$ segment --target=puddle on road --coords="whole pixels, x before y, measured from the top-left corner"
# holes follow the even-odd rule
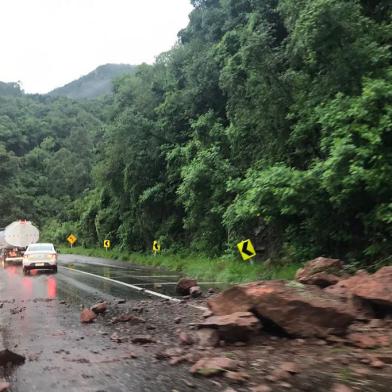
[[[85,300],[89,297],[94,298],[94,300],[101,299],[102,294],[116,298],[122,298],[126,300],[141,300],[146,298],[145,294],[119,285],[114,282],[100,279],[100,278],[78,273],[77,271],[61,270],[61,279],[59,279],[57,288],[60,297],[64,299],[68,302],[72,302],[77,303]]]
[[[155,291],[165,295],[176,297],[178,296],[175,289],[177,281],[179,280],[181,276],[176,274],[171,274],[165,271],[153,269],[139,268],[135,267],[125,268],[123,267],[119,268],[106,265],[88,264],[74,262],[62,264],[66,267],[86,272],[119,281],[146,289]],[[205,283],[199,282],[200,287],[207,286],[219,290],[227,287],[227,284],[219,284],[207,282]]]

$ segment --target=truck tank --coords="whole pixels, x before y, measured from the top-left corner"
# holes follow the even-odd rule
[[[30,243],[36,243],[39,239],[39,231],[31,222],[27,221],[15,221],[6,227],[4,231],[4,235],[0,234],[0,248],[4,243],[6,247],[26,248]]]

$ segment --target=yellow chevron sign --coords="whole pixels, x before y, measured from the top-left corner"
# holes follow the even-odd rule
[[[161,248],[161,246],[159,242],[155,240],[154,242],[153,240],[153,245],[152,249],[154,253],[156,253],[160,252]]]
[[[237,244],[238,249],[244,261],[246,261],[256,256],[256,252],[252,243],[250,239],[246,240],[245,240]]]

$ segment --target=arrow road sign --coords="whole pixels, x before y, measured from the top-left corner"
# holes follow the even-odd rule
[[[104,248],[105,248],[107,249],[111,247],[111,243],[110,240],[104,240],[104,244],[103,242]]]
[[[253,245],[250,239],[243,241],[238,244],[237,245],[239,251],[244,261],[248,260],[256,256],[256,253]]]
[[[155,253],[160,252],[161,248],[161,247],[158,241],[154,240],[156,241],[153,241],[153,252]]]

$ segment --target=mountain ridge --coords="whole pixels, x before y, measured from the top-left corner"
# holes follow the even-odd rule
[[[96,69],[87,74],[60,87],[54,89],[46,94],[50,96],[64,96],[73,99],[92,99],[112,93],[114,79],[123,75],[133,73],[136,67],[135,65],[125,64],[114,64],[108,63],[97,67]]]

